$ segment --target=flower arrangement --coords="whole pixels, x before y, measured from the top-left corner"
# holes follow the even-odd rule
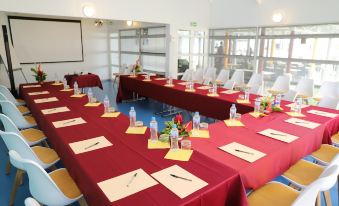
[[[275,100],[274,97],[270,97],[266,96],[268,97],[262,97],[261,99],[260,108],[261,106],[261,111],[262,113],[277,112],[281,112],[282,110],[282,108],[280,106],[276,106],[274,103]]]
[[[41,68],[41,64],[38,64],[38,65],[32,68],[31,67],[31,71],[35,74],[31,75],[34,76],[37,82],[42,83],[43,83],[44,80],[46,80],[47,75]]]
[[[165,122],[166,128],[161,131],[161,134],[170,135],[170,133],[174,124],[176,124],[179,131],[179,136],[181,137],[185,137],[189,136],[189,133],[186,128],[187,126],[187,124],[183,124],[183,118],[181,114],[179,114],[175,116],[172,121],[169,121]]]
[[[134,70],[136,74],[137,73],[141,72],[140,61],[139,57],[136,61],[136,63],[137,64],[133,65],[133,72]]]

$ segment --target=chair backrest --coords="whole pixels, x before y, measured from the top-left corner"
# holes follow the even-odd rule
[[[7,99],[9,101],[16,105],[20,105],[19,104],[16,100],[14,96],[12,94],[8,89],[8,88],[2,85],[0,85],[0,93],[4,95]]]
[[[334,98],[328,97],[324,97],[319,101],[318,106],[321,107],[333,109],[337,109],[338,106],[338,102],[339,100]]]
[[[192,80],[198,82],[198,83],[202,83],[203,81],[203,69],[200,68],[196,70],[193,74]]]
[[[41,206],[36,200],[30,197],[29,197],[25,199],[25,206]]]
[[[21,134],[18,128],[17,127],[10,118],[3,114],[0,114],[0,119],[4,127],[4,131],[7,132],[12,132],[17,134],[21,136]]]
[[[289,91],[290,85],[290,77],[287,75],[280,75],[282,76],[278,76],[278,77],[274,83],[271,89],[277,91],[285,92]]]
[[[224,85],[223,88],[231,90],[233,90],[234,87],[236,83],[234,83],[236,82],[232,80],[228,80]]]
[[[263,85],[263,75],[258,73],[253,73],[248,83],[246,84],[249,86],[259,85],[259,86]]]
[[[216,79],[216,68],[208,68],[205,74],[204,75],[204,80],[208,79],[212,79],[210,80],[212,81]]]
[[[46,166],[35,154],[31,148],[23,138],[15,133],[11,132],[4,132],[0,130],[0,135],[5,143],[8,150],[13,150],[17,152],[22,158],[31,160],[41,165],[45,168]]]
[[[208,77],[209,78],[205,78],[203,82],[204,85],[208,85],[212,82],[212,78]]]
[[[23,159],[21,157],[17,152],[13,150],[9,150],[9,159],[11,164],[18,169],[23,170],[25,170],[23,165],[22,163]]]
[[[224,82],[225,84],[228,79],[229,81],[229,76],[230,70],[225,69],[221,69],[218,76],[217,75],[216,81],[218,81],[224,84]]]
[[[313,96],[314,88],[314,80],[310,79],[301,79],[297,85],[296,87],[296,91],[298,95],[302,95],[304,96],[311,97]]]
[[[0,92],[0,100],[5,101],[9,101],[5,95]]]
[[[233,81],[237,84],[243,84],[244,82],[244,71],[240,70],[235,70],[235,71],[232,76],[231,79]]]
[[[290,90],[284,94],[282,98],[284,100],[294,102],[297,96],[297,92],[293,90]]]
[[[252,85],[249,90],[249,93],[252,94],[260,95],[261,94],[261,90],[262,86],[260,85]]]
[[[332,165],[334,166],[328,167],[326,168],[319,178],[304,189],[300,194],[297,199],[293,202],[292,206],[309,205],[314,205],[317,197],[318,193],[322,191],[326,191],[333,187],[335,185],[339,171],[339,167],[336,165]]]
[[[185,81],[189,81],[192,80],[193,70],[191,69],[186,69],[181,79],[181,80]]]
[[[24,170],[26,171],[29,178],[29,184],[30,192],[34,198],[40,202],[45,205],[67,205],[71,203],[69,198],[65,196],[52,179],[47,173],[40,165],[33,161],[26,159],[22,158],[22,165],[24,166]]]
[[[323,97],[339,98],[339,82],[338,82],[327,81],[323,82],[321,86],[319,91],[318,96]]]
[[[21,113],[13,103],[9,101],[0,101],[1,109],[2,107],[2,112],[7,116],[14,122],[17,127],[17,128],[22,129],[30,127],[30,125],[26,120]]]

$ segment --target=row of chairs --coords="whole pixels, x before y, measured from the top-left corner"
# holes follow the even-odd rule
[[[6,165],[6,174],[10,174],[11,164],[17,169],[15,178],[9,201],[9,205],[14,205],[15,198],[18,187],[23,181],[24,173],[27,172],[29,179],[29,186],[30,192],[35,199],[29,197],[25,202],[26,205],[34,206],[39,205],[36,200],[45,205],[67,205],[79,201],[80,205],[87,205],[81,192],[65,168],[57,169],[55,165],[61,160],[55,150],[49,148],[46,135],[41,130],[37,129],[37,125],[34,117],[27,115],[23,115],[12,101],[20,102],[20,106],[25,105],[24,101],[15,99],[6,87],[6,90],[0,90],[0,96],[9,97],[8,99],[0,100],[1,109],[0,120],[3,127],[0,131],[0,135],[9,151],[10,162]]]

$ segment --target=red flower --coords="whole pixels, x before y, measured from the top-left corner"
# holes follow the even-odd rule
[[[183,118],[181,114],[177,114],[179,115],[176,115],[174,119],[174,123],[178,124],[182,124],[183,122]]]

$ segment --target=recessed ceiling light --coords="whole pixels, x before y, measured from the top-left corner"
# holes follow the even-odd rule
[[[83,8],[83,14],[87,17],[92,17],[94,15],[95,11],[94,7],[91,5],[84,5]]]
[[[272,16],[272,21],[276,23],[279,23],[283,21],[284,17],[284,12],[282,11],[275,11]]]
[[[134,21],[129,20],[127,21],[126,22],[127,26],[132,26],[133,22]]]

